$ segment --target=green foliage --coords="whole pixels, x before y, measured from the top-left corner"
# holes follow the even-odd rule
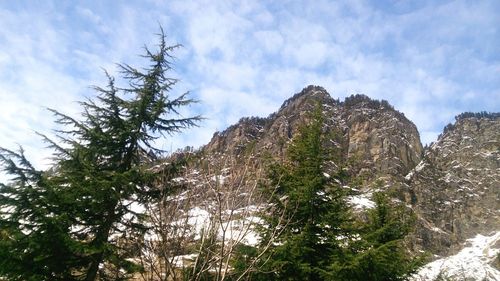
[[[238,244],[235,251],[237,253],[232,264],[233,267],[235,272],[242,272],[246,270],[253,260],[253,256],[254,257],[258,254],[258,250],[254,247],[242,244]]]
[[[271,167],[269,178],[274,195],[271,207],[271,214],[265,218],[268,225],[262,228],[263,246],[272,238],[273,230],[282,228],[281,236],[274,240],[270,251],[263,255],[258,266],[259,272],[251,274],[250,280],[339,280],[344,281],[367,280],[405,280],[421,265],[421,259],[412,257],[405,248],[404,239],[412,229],[415,219],[412,213],[403,206],[393,203],[385,193],[375,193],[373,197],[376,207],[368,211],[367,220],[355,223],[350,207],[346,203],[347,190],[342,186],[342,182],[356,182],[356,179],[348,179],[343,169],[337,167],[337,173],[329,176],[324,173],[326,165],[333,161],[339,163],[341,159],[332,159],[332,155],[339,155],[327,145],[332,136],[326,132],[321,112],[319,107],[313,114],[309,123],[300,129],[298,136],[294,138],[288,152],[288,160],[283,164],[275,164]],[[240,254],[245,257],[256,257],[260,249],[246,249]],[[287,218],[283,224],[283,217]]]
[[[378,281],[405,280],[422,265],[422,258],[418,257],[412,257],[410,253],[406,250],[403,239],[408,235],[412,228],[415,219],[413,214],[403,206],[390,202],[389,198],[385,193],[379,192],[372,195],[375,202],[375,208],[368,211],[369,221],[361,226],[359,240],[352,244],[350,248],[351,252],[345,264],[335,263],[332,267],[333,275],[339,277],[335,280],[369,280]]]
[[[331,151],[325,147],[327,136],[323,128],[323,119],[319,106],[311,117],[310,123],[299,129],[299,134],[293,141],[288,151],[289,161],[284,164],[275,164],[272,168],[270,174],[271,185],[276,187],[273,205],[273,212],[267,219],[268,225],[267,230],[285,226],[279,224],[278,218],[286,217],[287,225],[273,247],[272,253],[265,258],[267,262],[261,269],[266,272],[255,278],[287,280],[322,280],[328,268],[332,256],[339,257],[342,250],[342,241],[337,237],[349,237],[351,216],[344,199],[346,194],[339,183],[339,175],[329,176],[324,173],[324,166],[330,159]],[[264,230],[264,241],[271,238],[265,236],[269,234]]]
[[[150,63],[145,69],[136,69],[127,64],[119,65],[123,79],[129,83],[125,88],[116,87],[114,78],[106,73],[109,82],[106,88],[95,87],[98,97],[81,103],[83,110],[81,121],[53,110],[59,124],[66,129],[57,131],[58,142],[43,136],[54,150],[54,167],[48,171],[37,171],[24,156],[22,149],[18,152],[0,148],[0,158],[5,172],[13,177],[9,184],[0,184],[0,275],[12,280],[105,280],[123,280],[141,268],[131,260],[139,250],[130,246],[130,241],[140,238],[146,230],[143,214],[135,212],[133,205],[142,203],[156,194],[150,187],[154,176],[145,166],[152,155],[162,152],[154,146],[154,141],[160,137],[178,132],[195,125],[202,118],[198,116],[187,118],[176,118],[179,108],[195,102],[184,95],[171,99],[169,93],[178,80],[166,76],[171,68],[171,52],[179,46],[167,46],[162,29],[157,52],[152,52],[147,47],[145,57]]]

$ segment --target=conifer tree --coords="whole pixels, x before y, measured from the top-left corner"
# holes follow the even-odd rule
[[[314,112],[309,124],[300,128],[297,136],[293,139],[288,152],[288,160],[283,164],[273,166],[270,175],[271,184],[276,187],[274,199],[270,205],[272,211],[270,216],[265,217],[267,224],[262,231],[264,244],[268,239],[267,234],[276,227],[283,227],[282,235],[275,241],[274,246],[261,260],[259,272],[252,275],[251,280],[307,280],[362,281],[405,280],[419,267],[421,261],[420,257],[412,257],[404,247],[404,239],[411,231],[414,221],[414,215],[403,206],[392,204],[387,195],[383,193],[374,193],[375,208],[368,211],[368,220],[355,224],[351,209],[347,202],[348,191],[341,186],[341,182],[348,180],[342,168],[334,175],[325,174],[325,166],[332,161],[339,163],[339,159],[332,159],[332,155],[336,155],[335,151],[327,146],[330,135],[323,129],[323,117],[319,109]],[[280,225],[275,221],[284,214],[290,219],[286,225]],[[246,255],[252,252],[247,249]]]
[[[273,203],[274,213],[267,219],[269,224],[267,230],[276,227],[274,220],[284,212],[290,219],[287,227],[266,259],[265,266],[261,269],[268,274],[257,274],[256,277],[265,280],[323,280],[328,274],[328,268],[332,257],[342,257],[342,244],[340,237],[347,238],[350,234],[350,213],[345,200],[346,193],[339,184],[339,178],[341,174],[330,176],[324,172],[325,166],[333,153],[325,145],[328,134],[324,131],[322,114],[319,106],[312,116],[310,123],[300,128],[298,135],[293,140],[288,152],[289,161],[282,165],[275,166],[270,178],[273,186],[277,186],[277,192]]]
[[[129,82],[125,88],[116,87],[114,78],[106,73],[109,82],[106,88],[96,87],[97,97],[81,103],[83,110],[81,121],[51,109],[64,129],[57,131],[58,141],[43,137],[54,150],[54,166],[48,171],[38,171],[28,162],[21,148],[18,152],[0,148],[0,159],[3,169],[13,177],[10,182],[0,185],[0,276],[12,280],[123,280],[141,268],[132,260],[138,251],[128,246],[126,242],[145,233],[144,215],[134,207],[155,196],[154,190],[151,186],[152,174],[146,167],[151,155],[162,152],[153,145],[158,138],[176,133],[195,125],[202,119],[198,116],[183,118],[177,110],[194,102],[184,94],[172,99],[170,92],[178,80],[168,77],[173,57],[171,53],[180,45],[168,46],[162,29],[157,51],[145,48],[145,57],[150,65],[144,68],[135,68],[126,64],[119,65],[123,80]]]
[[[360,239],[350,245],[351,254],[344,261],[344,263],[334,263],[332,266],[332,276],[336,276],[335,280],[343,280],[362,281],[366,280],[375,281],[391,281],[408,280],[411,274],[415,273],[418,268],[422,265],[422,257],[413,255],[405,248],[404,239],[411,231],[415,221],[414,214],[404,206],[392,202],[387,194],[382,192],[378,192],[373,195],[373,199],[375,203],[375,208],[368,210],[368,222],[363,224],[359,230],[360,235]]]

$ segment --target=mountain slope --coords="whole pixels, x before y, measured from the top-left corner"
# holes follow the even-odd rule
[[[415,274],[412,279],[415,281],[420,281],[435,280],[439,278],[447,278],[444,280],[500,280],[500,271],[494,267],[500,262],[498,255],[500,252],[500,232],[497,232],[489,236],[484,236],[480,234],[476,235],[474,238],[468,239],[464,248],[454,255],[436,260],[426,265]]]
[[[325,117],[324,129],[332,138],[325,144],[336,148],[335,162],[326,167],[328,174],[340,168],[346,169],[353,180],[343,183],[355,193],[349,198],[356,211],[362,214],[364,209],[372,207],[371,194],[379,190],[390,192],[394,200],[399,200],[414,210],[417,217],[417,226],[408,244],[415,251],[423,251],[433,254],[433,259],[445,258],[441,264],[452,271],[454,265],[462,263],[467,252],[459,251],[467,246],[466,240],[481,235],[489,237],[500,231],[500,114],[463,114],[458,117],[455,124],[447,126],[438,140],[429,147],[423,148],[415,125],[385,101],[373,100],[363,95],[350,96],[343,101],[333,99],[323,87],[309,86],[283,103],[279,110],[266,118],[244,118],[222,132],[215,133],[211,141],[198,152],[202,160],[220,168],[212,173],[210,178],[231,179],[245,178],[245,185],[254,186],[268,158],[278,162],[285,159],[287,148],[301,125],[307,123],[308,113],[319,107]],[[197,170],[190,175],[195,178],[203,176]],[[491,259],[470,254],[472,259]],[[491,267],[490,276],[496,276],[495,269]],[[243,181],[237,180],[239,191]],[[458,257],[452,258],[455,253]]]
[[[283,103],[279,111],[266,118],[242,118],[239,122],[220,133],[215,133],[213,139],[201,149],[206,155],[221,154],[233,158],[243,157],[247,153],[251,153],[255,156],[271,155],[276,159],[284,158],[287,145],[296,133],[299,125],[305,123],[308,115],[316,106],[320,106],[326,120],[324,129],[332,134],[332,144],[338,148],[339,153],[337,166],[349,166],[353,175],[362,177],[367,183],[379,177],[390,179],[396,177],[398,181],[420,162],[423,150],[416,126],[401,113],[395,110],[387,102],[374,100],[362,95],[351,96],[343,102],[333,99],[323,88],[316,86],[310,86]]]
[[[456,124],[448,126],[444,133],[425,152],[424,158],[415,169],[406,176],[412,206],[424,223],[419,228],[422,247],[444,255],[457,251],[464,240],[470,238],[479,233],[488,234],[492,231],[499,230],[500,218],[500,118],[494,114],[478,117],[467,117],[457,118]]]

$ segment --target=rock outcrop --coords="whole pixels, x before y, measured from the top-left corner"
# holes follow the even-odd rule
[[[494,114],[478,117],[467,117],[457,118],[456,123],[448,126],[444,133],[425,152],[423,160],[406,177],[410,193],[412,206],[422,220],[422,225],[418,230],[423,248],[445,255],[456,252],[460,247],[460,243],[477,234],[489,234],[500,229],[500,117]]]
[[[462,114],[453,125],[449,125],[436,142],[426,149],[422,147],[418,131],[414,124],[385,101],[373,100],[363,95],[352,96],[343,101],[333,99],[323,87],[309,86],[286,101],[279,110],[266,118],[251,117],[242,119],[222,132],[215,133],[211,141],[197,152],[206,160],[217,163],[226,170],[243,171],[248,175],[252,174],[252,169],[262,168],[263,159],[273,158],[278,161],[285,158],[288,145],[302,124],[306,124],[311,112],[319,108],[325,118],[324,130],[332,136],[330,142],[336,147],[335,164],[331,168],[346,167],[356,182],[350,186],[366,200],[374,189],[390,190],[393,195],[415,211],[418,223],[412,242],[415,251],[423,250],[438,255],[445,256],[458,252],[462,247],[461,243],[477,234],[487,235],[500,230],[500,114]]]
[[[238,157],[250,152],[257,156],[267,154],[275,158],[281,158],[285,155],[287,145],[296,133],[301,124],[305,124],[310,113],[320,106],[325,119],[325,130],[332,134],[332,142],[339,150],[338,165],[349,165],[354,176],[361,177],[368,182],[380,177],[395,178],[400,179],[420,162],[423,150],[416,126],[401,113],[397,111],[385,101],[379,101],[373,100],[363,95],[357,95],[348,98],[343,102],[333,99],[323,88],[316,86],[309,86],[283,103],[279,111],[266,118],[243,118],[236,124],[231,126],[221,133],[215,133],[211,141],[202,149],[205,154],[223,153],[227,156]]]
[[[386,177],[388,176],[399,179],[411,170],[420,162],[423,150],[419,135],[416,126],[401,113],[395,110],[385,101],[376,101],[364,96],[359,95],[348,97],[343,104],[341,119],[345,120],[348,130],[347,138],[348,148],[348,157],[354,164],[359,166],[358,176],[372,180],[376,177]]]

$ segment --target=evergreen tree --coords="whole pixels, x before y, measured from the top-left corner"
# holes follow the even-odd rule
[[[418,268],[422,265],[422,257],[414,256],[405,248],[404,239],[411,231],[415,220],[413,213],[404,206],[391,202],[387,194],[379,192],[372,195],[375,203],[375,208],[368,211],[368,222],[361,226],[360,231],[360,239],[350,245],[350,249],[351,253],[344,263],[334,263],[332,266],[332,276],[335,276],[334,280],[342,280],[363,281],[367,280],[374,281],[391,281],[408,280],[411,274],[415,273]]]
[[[375,208],[368,211],[368,220],[355,225],[350,207],[346,202],[347,191],[342,187],[341,182],[347,180],[342,168],[334,175],[330,176],[324,173],[326,164],[332,162],[332,155],[336,155],[335,151],[326,145],[330,136],[324,131],[321,111],[317,110],[313,115],[309,124],[300,128],[299,133],[293,140],[288,151],[288,161],[283,164],[275,165],[271,169],[270,180],[274,190],[274,199],[271,203],[271,215],[264,217],[268,224],[262,228],[263,244],[267,243],[269,233],[277,227],[283,227],[282,235],[276,240],[272,249],[262,257],[258,273],[253,273],[250,280],[323,280],[356,281],[406,280],[417,269],[421,261],[420,257],[412,257],[404,247],[404,239],[410,232],[414,223],[414,215],[403,206],[392,203],[385,193],[374,193]],[[245,260],[250,255],[256,256],[258,251],[245,250],[237,261]],[[289,217],[286,225],[277,223],[284,216]]]
[[[81,121],[53,110],[59,124],[64,125],[66,129],[57,131],[59,142],[43,137],[54,150],[54,165],[49,171],[37,171],[24,156],[22,149],[18,152],[2,148],[0,152],[0,159],[6,172],[12,176],[12,181],[0,185],[0,276],[14,280],[123,280],[140,269],[132,260],[138,251],[128,246],[128,241],[145,233],[144,215],[136,210],[135,206],[156,195],[151,185],[153,177],[146,164],[151,155],[162,152],[154,146],[155,140],[162,136],[174,134],[197,124],[199,116],[185,118],[179,117],[177,110],[194,102],[184,94],[172,99],[169,94],[177,80],[167,76],[171,68],[172,52],[180,45],[168,46],[162,29],[157,51],[151,51],[146,47],[144,56],[150,63],[145,69],[138,69],[126,64],[119,65],[123,79],[129,83],[125,88],[116,87],[114,78],[106,73],[109,82],[106,88],[95,87],[98,94],[96,99],[82,102],[83,112]]]
[[[284,213],[289,218],[289,222],[272,250],[271,255],[265,258],[266,262],[262,270],[269,273],[255,276],[257,278],[279,280],[323,280],[328,274],[328,268],[332,257],[341,258],[343,249],[342,240],[350,235],[350,213],[344,199],[346,194],[339,182],[340,173],[335,176],[330,176],[324,173],[326,163],[331,160],[332,151],[325,145],[328,135],[324,130],[322,114],[319,107],[312,116],[310,123],[300,128],[299,133],[293,140],[288,152],[288,162],[274,167],[270,176],[271,184],[277,188],[273,205],[274,211],[272,215],[267,218],[268,224],[267,230],[277,227],[275,219]]]

